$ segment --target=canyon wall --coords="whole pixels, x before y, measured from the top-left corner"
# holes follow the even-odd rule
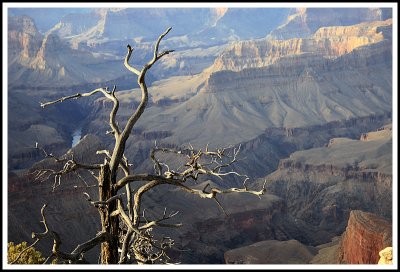
[[[260,68],[275,63],[281,59],[281,58],[305,54],[309,55],[313,54],[327,58],[335,58],[351,52],[357,48],[377,43],[391,38],[392,18],[385,21],[364,22],[359,24],[348,26],[333,26],[320,28],[311,36],[307,38],[297,38],[281,40],[271,39],[266,39],[243,41],[235,43],[223,51],[221,55],[216,59],[212,68],[213,71],[220,71],[224,70],[239,71],[248,68]]]
[[[380,216],[370,213],[357,210],[353,210],[350,214],[346,230],[342,236],[339,252],[339,262],[349,264],[378,264],[380,257],[380,251],[388,247],[392,247],[392,226],[391,222]]]

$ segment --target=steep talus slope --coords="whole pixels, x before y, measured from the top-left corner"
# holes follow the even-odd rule
[[[345,233],[343,234],[339,250],[339,262],[350,264],[377,264],[379,260],[379,252],[387,247],[392,247],[392,224],[384,218],[375,214],[370,213],[358,210],[353,210],[350,214],[347,227]]]

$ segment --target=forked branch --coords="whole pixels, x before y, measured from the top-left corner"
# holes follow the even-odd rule
[[[134,126],[144,111],[148,101],[148,93],[147,86],[145,82],[145,76],[147,72],[152,66],[158,60],[164,56],[174,51],[175,50],[168,50],[163,52],[159,55],[159,45],[162,39],[168,34],[171,29],[170,27],[162,34],[159,37],[154,48],[153,59],[148,62],[138,74],[138,71],[132,67],[128,65],[127,61],[128,61],[132,52],[132,48],[128,44],[128,54],[126,58],[126,67],[135,74],[139,76],[137,81],[141,90],[142,97],[139,105],[135,112],[131,115],[127,122],[127,123],[120,136],[117,140],[112,153],[112,157],[110,163],[110,168],[112,175],[116,175],[116,171],[119,164],[122,158],[125,148],[125,144],[129,137]]]

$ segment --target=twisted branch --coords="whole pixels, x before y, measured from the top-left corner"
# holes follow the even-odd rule
[[[139,75],[137,70],[129,66],[128,69],[139,76],[137,81],[141,89],[142,93],[142,98],[140,103],[138,107],[134,113],[129,118],[125,127],[121,133],[115,144],[110,163],[110,169],[113,176],[117,175],[116,174],[116,170],[122,158],[125,147],[126,142],[128,139],[134,126],[144,111],[148,101],[148,93],[147,86],[145,82],[145,77],[146,73],[152,66],[155,62],[165,55],[170,53],[175,50],[169,50],[165,51],[160,54],[158,52],[159,45],[163,37],[165,37],[171,29],[171,26],[161,35],[159,37],[155,45],[153,59],[147,63],[139,73]],[[128,46],[128,54],[126,60],[129,60],[132,50],[130,46]]]

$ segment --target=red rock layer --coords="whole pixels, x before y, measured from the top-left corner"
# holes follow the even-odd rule
[[[357,210],[351,211],[347,227],[342,239],[340,251],[339,262],[350,264],[377,264],[379,260],[379,252],[383,249],[389,246],[392,246],[392,227],[390,222],[381,217],[374,214]]]

